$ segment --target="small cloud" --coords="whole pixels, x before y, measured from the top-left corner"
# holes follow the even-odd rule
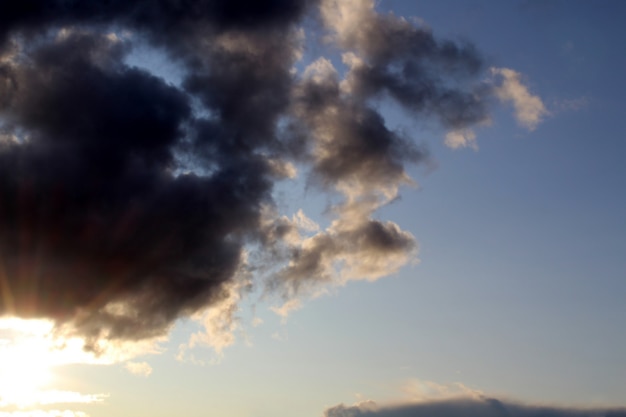
[[[131,373],[135,375],[147,377],[151,374],[153,369],[147,362],[134,362],[130,361],[132,362],[127,362],[125,366],[127,370]]]
[[[299,309],[303,306],[299,299],[291,299],[286,302],[280,306],[274,306],[270,308],[273,312],[281,317],[283,322],[284,323],[291,312]]]
[[[280,342],[284,342],[288,340],[288,333],[286,329],[286,328],[281,332],[275,332],[271,335],[272,339],[276,340]]]
[[[556,100],[552,106],[556,111],[561,112],[573,111],[574,112],[582,110],[586,108],[590,105],[590,99],[584,96],[577,97],[577,98]]]
[[[451,131],[447,133],[444,142],[446,146],[452,149],[457,149],[467,147],[469,147],[475,150],[478,150],[475,133],[470,129],[463,129]]]
[[[501,83],[495,87],[495,94],[502,102],[510,102],[513,104],[515,117],[519,124],[532,132],[537,126],[549,113],[546,108],[540,97],[530,93],[528,89],[521,81],[522,75],[518,72],[508,68],[499,68],[491,67],[491,75],[501,77]]]

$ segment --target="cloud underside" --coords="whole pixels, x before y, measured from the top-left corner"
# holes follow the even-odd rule
[[[474,146],[473,126],[486,123],[494,97],[513,102],[525,126],[534,128],[543,114],[534,96],[524,93],[516,73],[497,72],[505,80],[501,86],[485,81],[487,70],[475,46],[441,39],[395,15],[376,13],[372,1],[295,0],[251,1],[196,0],[184,3],[157,0],[68,2],[35,0],[26,7],[12,1],[0,4],[0,314],[54,320],[57,330],[86,338],[88,348],[96,350],[103,340],[138,341],[162,337],[180,317],[194,317],[204,322],[204,333],[193,335],[190,345],[201,343],[224,347],[232,342],[233,318],[242,295],[258,284],[290,301],[332,285],[360,279],[374,280],[394,272],[416,258],[417,245],[413,236],[392,221],[375,219],[376,210],[395,199],[401,186],[413,184],[406,167],[428,161],[428,151],[416,138],[390,128],[373,103],[383,97],[394,101],[413,117],[436,122],[450,133],[445,142],[452,147]],[[329,228],[321,229],[302,213],[290,217],[278,212],[272,196],[275,182],[297,176],[297,169],[316,190],[338,197],[328,210],[332,217]],[[127,63],[134,47],[149,45],[179,67],[183,78],[178,85]],[[321,56],[299,74],[293,68],[302,55],[306,37],[327,38],[343,51],[344,77],[331,61]],[[305,33],[301,22],[309,15],[319,16],[320,32]],[[130,365],[131,372],[148,373],[146,366]]]
[[[478,398],[461,398],[427,402],[411,403],[380,407],[372,401],[365,402],[352,406],[339,405],[325,410],[324,417],[626,417],[626,409],[589,408],[584,409],[544,406],[503,401],[493,398],[482,397]]]

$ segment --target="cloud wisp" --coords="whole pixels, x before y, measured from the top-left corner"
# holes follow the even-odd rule
[[[0,5],[0,315],[51,319],[58,333],[84,338],[87,348],[100,353],[116,343],[155,340],[166,335],[177,320],[188,316],[203,322],[204,332],[193,335],[187,347],[208,343],[219,351],[232,343],[239,300],[265,277],[268,289],[282,295],[288,303],[328,285],[341,285],[351,280],[374,280],[393,273],[416,258],[417,244],[413,236],[392,221],[375,219],[376,210],[394,200],[402,186],[413,184],[406,167],[428,161],[430,153],[411,136],[390,128],[374,103],[383,97],[397,102],[412,117],[435,122],[450,133],[445,142],[451,147],[476,146],[472,128],[489,120],[489,107],[494,98],[512,101],[524,126],[534,129],[546,110],[521,86],[517,72],[498,69],[505,82],[498,87],[485,81],[486,64],[474,46],[436,38],[433,33],[394,15],[377,13],[371,0],[309,0],[235,1],[195,0],[183,3],[157,0],[68,2],[35,0],[27,8],[10,1]],[[272,195],[276,182],[298,176],[298,169],[316,189],[340,199],[327,210],[333,217],[329,227],[323,230],[301,212],[291,218],[278,212]],[[161,52],[180,69],[181,81],[177,84],[128,63],[134,49],[147,45]],[[306,36],[326,38],[342,51],[343,64],[320,57],[299,74],[294,67],[303,54]],[[319,32],[305,34],[303,22],[308,15],[318,17]]]
[[[146,362],[138,362],[130,361],[126,363],[126,368],[130,373],[135,375],[147,377],[151,374],[153,370],[151,366]]]
[[[513,69],[491,67],[491,74],[501,78],[501,82],[496,85],[495,92],[496,96],[503,102],[509,102],[513,105],[515,117],[518,123],[529,130],[534,130],[538,125],[549,113],[541,99],[537,96],[530,93],[528,89],[521,81],[521,74]]]

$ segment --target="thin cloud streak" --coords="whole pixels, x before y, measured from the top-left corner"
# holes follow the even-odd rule
[[[30,408],[43,405],[66,404],[90,404],[103,402],[109,395],[107,394],[84,394],[76,391],[54,390],[31,390],[18,393],[4,392],[0,400],[0,407],[9,407]]]
[[[16,411],[6,412],[0,411],[0,417],[90,417],[87,413],[81,411],[69,410],[22,410]]]

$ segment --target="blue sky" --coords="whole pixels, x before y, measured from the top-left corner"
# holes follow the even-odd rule
[[[576,407],[625,407],[626,389],[626,215],[626,115],[624,111],[626,56],[624,17],[626,6],[623,2],[545,1],[376,1],[376,9],[431,29],[436,38],[473,43],[489,67],[515,70],[529,95],[539,98],[547,110],[532,128],[520,124],[511,101],[493,100],[489,123],[474,124],[475,145],[452,149],[445,144],[446,130],[422,114],[411,114],[385,98],[376,102],[389,127],[400,129],[429,150],[429,162],[406,168],[418,186],[401,186],[399,196],[375,212],[374,218],[392,221],[416,239],[418,247],[416,258],[388,276],[370,280],[340,279],[295,297],[301,305],[283,317],[271,311],[285,301],[259,287],[236,301],[238,322],[229,329],[235,338],[218,353],[209,345],[180,350],[202,326],[188,318],[180,319],[170,333],[158,340],[158,351],[126,348],[127,357],[99,364],[62,360],[50,369],[53,376],[43,385],[46,389],[80,393],[82,400],[21,407],[23,412],[38,408],[81,411],[92,417],[117,416],[223,415],[233,417],[322,416],[329,407],[375,401],[378,405],[417,404],[425,401],[482,395],[534,404]],[[275,191],[276,206],[289,217],[300,210],[324,228],[337,218],[326,209],[343,197],[336,192],[325,195],[301,177],[283,180]],[[342,75],[346,71],[335,45],[325,45],[308,32],[299,73],[325,53]],[[18,406],[0,404],[0,416],[17,416]],[[129,57],[130,63],[159,61],[148,53]],[[19,339],[5,330],[3,347]]]

